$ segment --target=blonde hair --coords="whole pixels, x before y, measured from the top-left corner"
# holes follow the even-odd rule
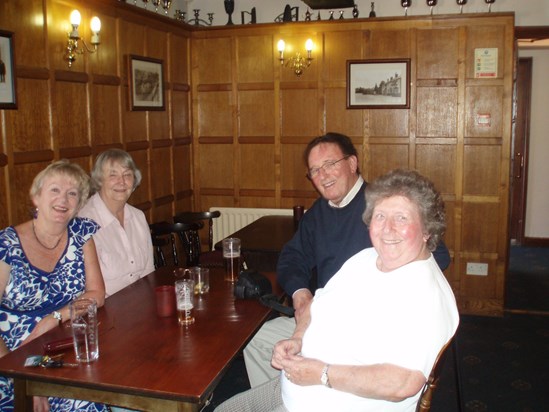
[[[72,163],[65,159],[62,159],[51,164],[37,174],[33,181],[29,192],[31,199],[40,194],[43,186],[44,179],[54,175],[59,175],[66,176],[75,181],[78,189],[79,199],[77,209],[77,211],[81,209],[88,199],[90,190],[90,179],[86,172],[77,163]]]

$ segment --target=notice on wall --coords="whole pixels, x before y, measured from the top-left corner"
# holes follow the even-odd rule
[[[476,48],[475,51],[475,59],[474,78],[496,78],[498,71],[498,48]]]

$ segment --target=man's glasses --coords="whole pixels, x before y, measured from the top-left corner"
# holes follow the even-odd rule
[[[345,160],[351,156],[347,155],[342,158],[338,160],[334,161],[330,161],[325,163],[320,167],[318,167],[312,168],[308,170],[307,177],[312,180],[312,179],[316,178],[319,174],[321,169],[326,173],[327,173],[335,169],[336,165],[343,160]]]

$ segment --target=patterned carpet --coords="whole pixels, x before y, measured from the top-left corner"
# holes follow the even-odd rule
[[[500,318],[473,316],[462,316],[457,335],[457,354],[459,375],[455,373],[455,353],[448,357],[443,369],[438,388],[433,397],[432,412],[549,412],[549,278],[549,248],[529,248],[513,246],[511,252],[505,306],[512,311]],[[240,355],[233,363],[215,391],[212,402],[203,412],[209,412],[226,399],[249,388],[244,362]]]

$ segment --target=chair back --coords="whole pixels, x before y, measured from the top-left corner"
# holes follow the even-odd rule
[[[222,214],[218,211],[206,212],[183,212],[179,213],[173,217],[174,222],[189,224],[199,224],[201,230],[206,220],[208,223],[208,250],[203,253],[199,230],[185,232],[185,238],[181,241],[185,243],[188,257],[187,262],[188,266],[194,266],[198,265],[206,267],[219,267],[223,266],[222,252],[213,250],[213,219],[217,218]]]
[[[436,390],[442,369],[449,352],[449,348],[451,347],[455,338],[455,334],[442,348],[439,352],[428,378],[421,392],[416,408],[416,412],[429,412],[431,408],[431,405],[434,392]]]
[[[188,257],[185,242],[187,232],[196,232],[201,226],[193,222],[188,224],[183,223],[172,223],[164,221],[160,222],[149,224],[154,251],[155,267],[167,266],[166,249],[170,252],[173,264],[179,267],[180,259],[176,239],[176,235],[178,236],[181,242],[188,260]],[[186,266],[190,266],[188,261]]]
[[[208,211],[206,212],[183,212],[176,214],[173,218],[174,222],[181,223],[194,223],[208,221],[208,251],[213,251],[213,219],[217,218],[221,215],[220,211]]]

